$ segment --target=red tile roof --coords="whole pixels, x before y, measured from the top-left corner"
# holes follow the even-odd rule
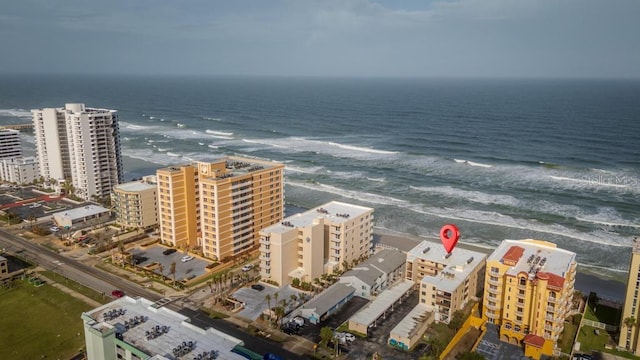
[[[515,265],[523,255],[525,249],[519,246],[511,246],[502,258],[502,262],[507,265]]]
[[[556,290],[562,290],[564,283],[565,279],[562,277],[553,273],[543,272],[539,272],[536,274],[537,278],[548,281],[547,286],[548,288]]]
[[[523,341],[525,344],[534,346],[540,348],[544,345],[545,339],[542,337],[532,334],[528,334],[524,337]]]

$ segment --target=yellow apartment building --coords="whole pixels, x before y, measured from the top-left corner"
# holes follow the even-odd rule
[[[200,180],[199,185],[200,230],[202,238],[202,244],[205,256],[222,260],[259,247],[260,230],[281,221],[284,213],[284,165],[274,162],[234,157],[230,157],[211,163],[197,163]]]
[[[111,195],[111,203],[116,214],[116,219],[117,223],[128,228],[152,228],[158,225],[157,186],[154,176],[147,176],[140,180],[117,185],[114,188]]]
[[[222,260],[258,247],[259,231],[263,228],[281,221],[283,217],[284,188],[283,181],[284,165],[272,162],[236,157],[228,157],[212,162],[196,162],[191,164],[166,168],[157,171],[159,220],[162,242],[180,248],[201,246],[205,257]]]
[[[262,279],[274,281],[281,286],[287,285],[295,278],[308,282],[339,269],[343,269],[345,264],[351,265],[354,260],[366,258],[370,254],[373,225],[373,209],[355,205],[333,201],[319,207],[289,217],[280,223],[264,228],[260,233],[260,263]]]
[[[575,253],[558,248],[554,243],[538,240],[504,240],[494,252],[487,259],[482,317],[489,322],[499,326],[500,340],[524,347],[525,355],[537,359],[543,355],[554,356],[557,340],[564,327],[563,323],[571,308],[573,296],[577,263]]]
[[[636,355],[640,355],[640,338],[638,328],[640,324],[638,320],[640,317],[638,309],[638,297],[640,289],[640,242],[636,236],[632,249],[626,293],[624,305],[622,313],[619,346],[624,348]]]
[[[158,208],[158,219],[160,227],[161,240],[165,244],[179,248],[192,248],[198,245],[198,231],[199,225],[198,210],[199,206],[198,197],[198,178],[197,167],[192,165],[179,165],[156,170]]]

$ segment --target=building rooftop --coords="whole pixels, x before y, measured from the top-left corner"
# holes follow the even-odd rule
[[[146,299],[140,298],[134,299],[126,296],[82,314],[83,321],[93,329],[102,333],[113,331],[121,335],[123,341],[155,358],[175,360],[179,358],[193,358],[204,352],[218,351],[218,359],[240,360],[245,358],[230,351],[238,345],[243,345],[242,341],[219,331],[211,328],[205,330],[190,323],[187,317],[167,308],[154,308],[152,302]],[[190,344],[194,347],[187,355],[181,357],[173,352],[177,347]]]
[[[415,306],[390,332],[392,336],[404,338],[411,338],[424,322],[428,320],[428,319],[431,314],[428,309],[426,305],[421,303]]]
[[[420,241],[404,237],[392,235],[380,234],[375,233],[373,237],[373,242],[376,247],[384,248],[389,249],[396,249],[405,253],[409,252],[413,248],[420,243]]]
[[[424,240],[407,253],[407,260],[412,262],[418,259],[422,259],[442,264],[446,267],[450,265],[458,265],[466,263],[469,259],[473,257],[473,261],[478,261],[486,258],[486,254],[479,252],[458,247],[457,247],[448,255],[442,244],[425,240]]]
[[[420,281],[423,283],[430,284],[440,290],[452,293],[469,277],[473,269],[476,269],[479,264],[485,262],[486,254],[478,253],[477,255],[471,256],[465,260],[460,262],[451,262],[435,276],[426,276]],[[459,256],[456,260],[462,260]]]
[[[318,296],[314,298],[304,305],[303,304],[302,309],[313,310],[316,314],[321,315],[325,314],[330,309],[336,305],[340,301],[354,293],[355,290],[351,287],[340,283],[336,283],[324,291]]]
[[[52,214],[55,216],[63,216],[68,217],[73,220],[77,219],[81,219],[85,217],[99,214],[110,211],[109,209],[99,206],[91,204],[72,209],[59,212]]]
[[[382,292],[371,302],[351,317],[349,321],[368,326],[370,325],[395,303],[415,285],[411,280],[404,280],[390,287]]]
[[[510,266],[506,273],[510,275],[515,276],[521,272],[548,277],[550,285],[559,285],[557,279],[554,275],[564,278],[566,273],[576,261],[576,254],[570,251],[558,248],[552,243],[539,240],[528,239],[526,240],[504,240],[492,254],[488,257],[487,261],[497,261]]]
[[[339,277],[342,279],[350,277],[354,277],[358,279],[369,286],[373,286],[378,278],[379,278],[384,274],[376,268],[369,266],[365,266],[359,265],[346,272]]]
[[[401,252],[402,251],[385,249],[373,255],[366,260],[357,267],[364,265],[370,265],[374,267],[387,274],[392,272],[402,265],[406,263],[407,255]]]
[[[292,230],[292,229],[312,225],[316,219],[327,219],[334,224],[342,224],[354,218],[373,211],[373,209],[366,207],[350,204],[334,201],[332,201],[323,205],[307,211],[287,217],[279,224],[272,225],[262,230],[265,233],[285,233]]]
[[[152,189],[156,189],[157,185],[156,184],[152,184],[142,181],[134,181],[126,183],[125,183],[114,186],[114,190],[117,190],[129,192],[139,192]]]

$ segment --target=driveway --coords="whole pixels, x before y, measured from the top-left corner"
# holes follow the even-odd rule
[[[268,284],[261,283],[265,288],[261,291],[255,290],[250,287],[244,287],[237,290],[232,296],[245,304],[245,308],[237,314],[250,320],[255,321],[259,317],[262,312],[268,308],[268,303],[266,300],[266,295],[270,295],[271,299],[271,307],[276,307],[275,294],[278,293],[278,302],[286,298],[287,303],[291,303],[291,295],[298,295],[299,291],[289,286],[282,288],[278,288]]]

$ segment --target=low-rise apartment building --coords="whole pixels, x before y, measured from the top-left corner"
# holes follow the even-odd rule
[[[373,255],[363,262],[358,264],[353,268],[340,276],[339,282],[351,286],[356,290],[355,295],[369,299],[377,295],[400,279],[404,279],[403,274],[405,269],[406,255],[398,250],[391,250],[385,249]]]
[[[139,180],[126,183],[115,186],[111,195],[111,204],[116,215],[116,220],[119,225],[129,228],[141,228],[146,229],[155,227],[158,223],[157,206],[157,185],[155,181],[155,176],[148,176]]]

